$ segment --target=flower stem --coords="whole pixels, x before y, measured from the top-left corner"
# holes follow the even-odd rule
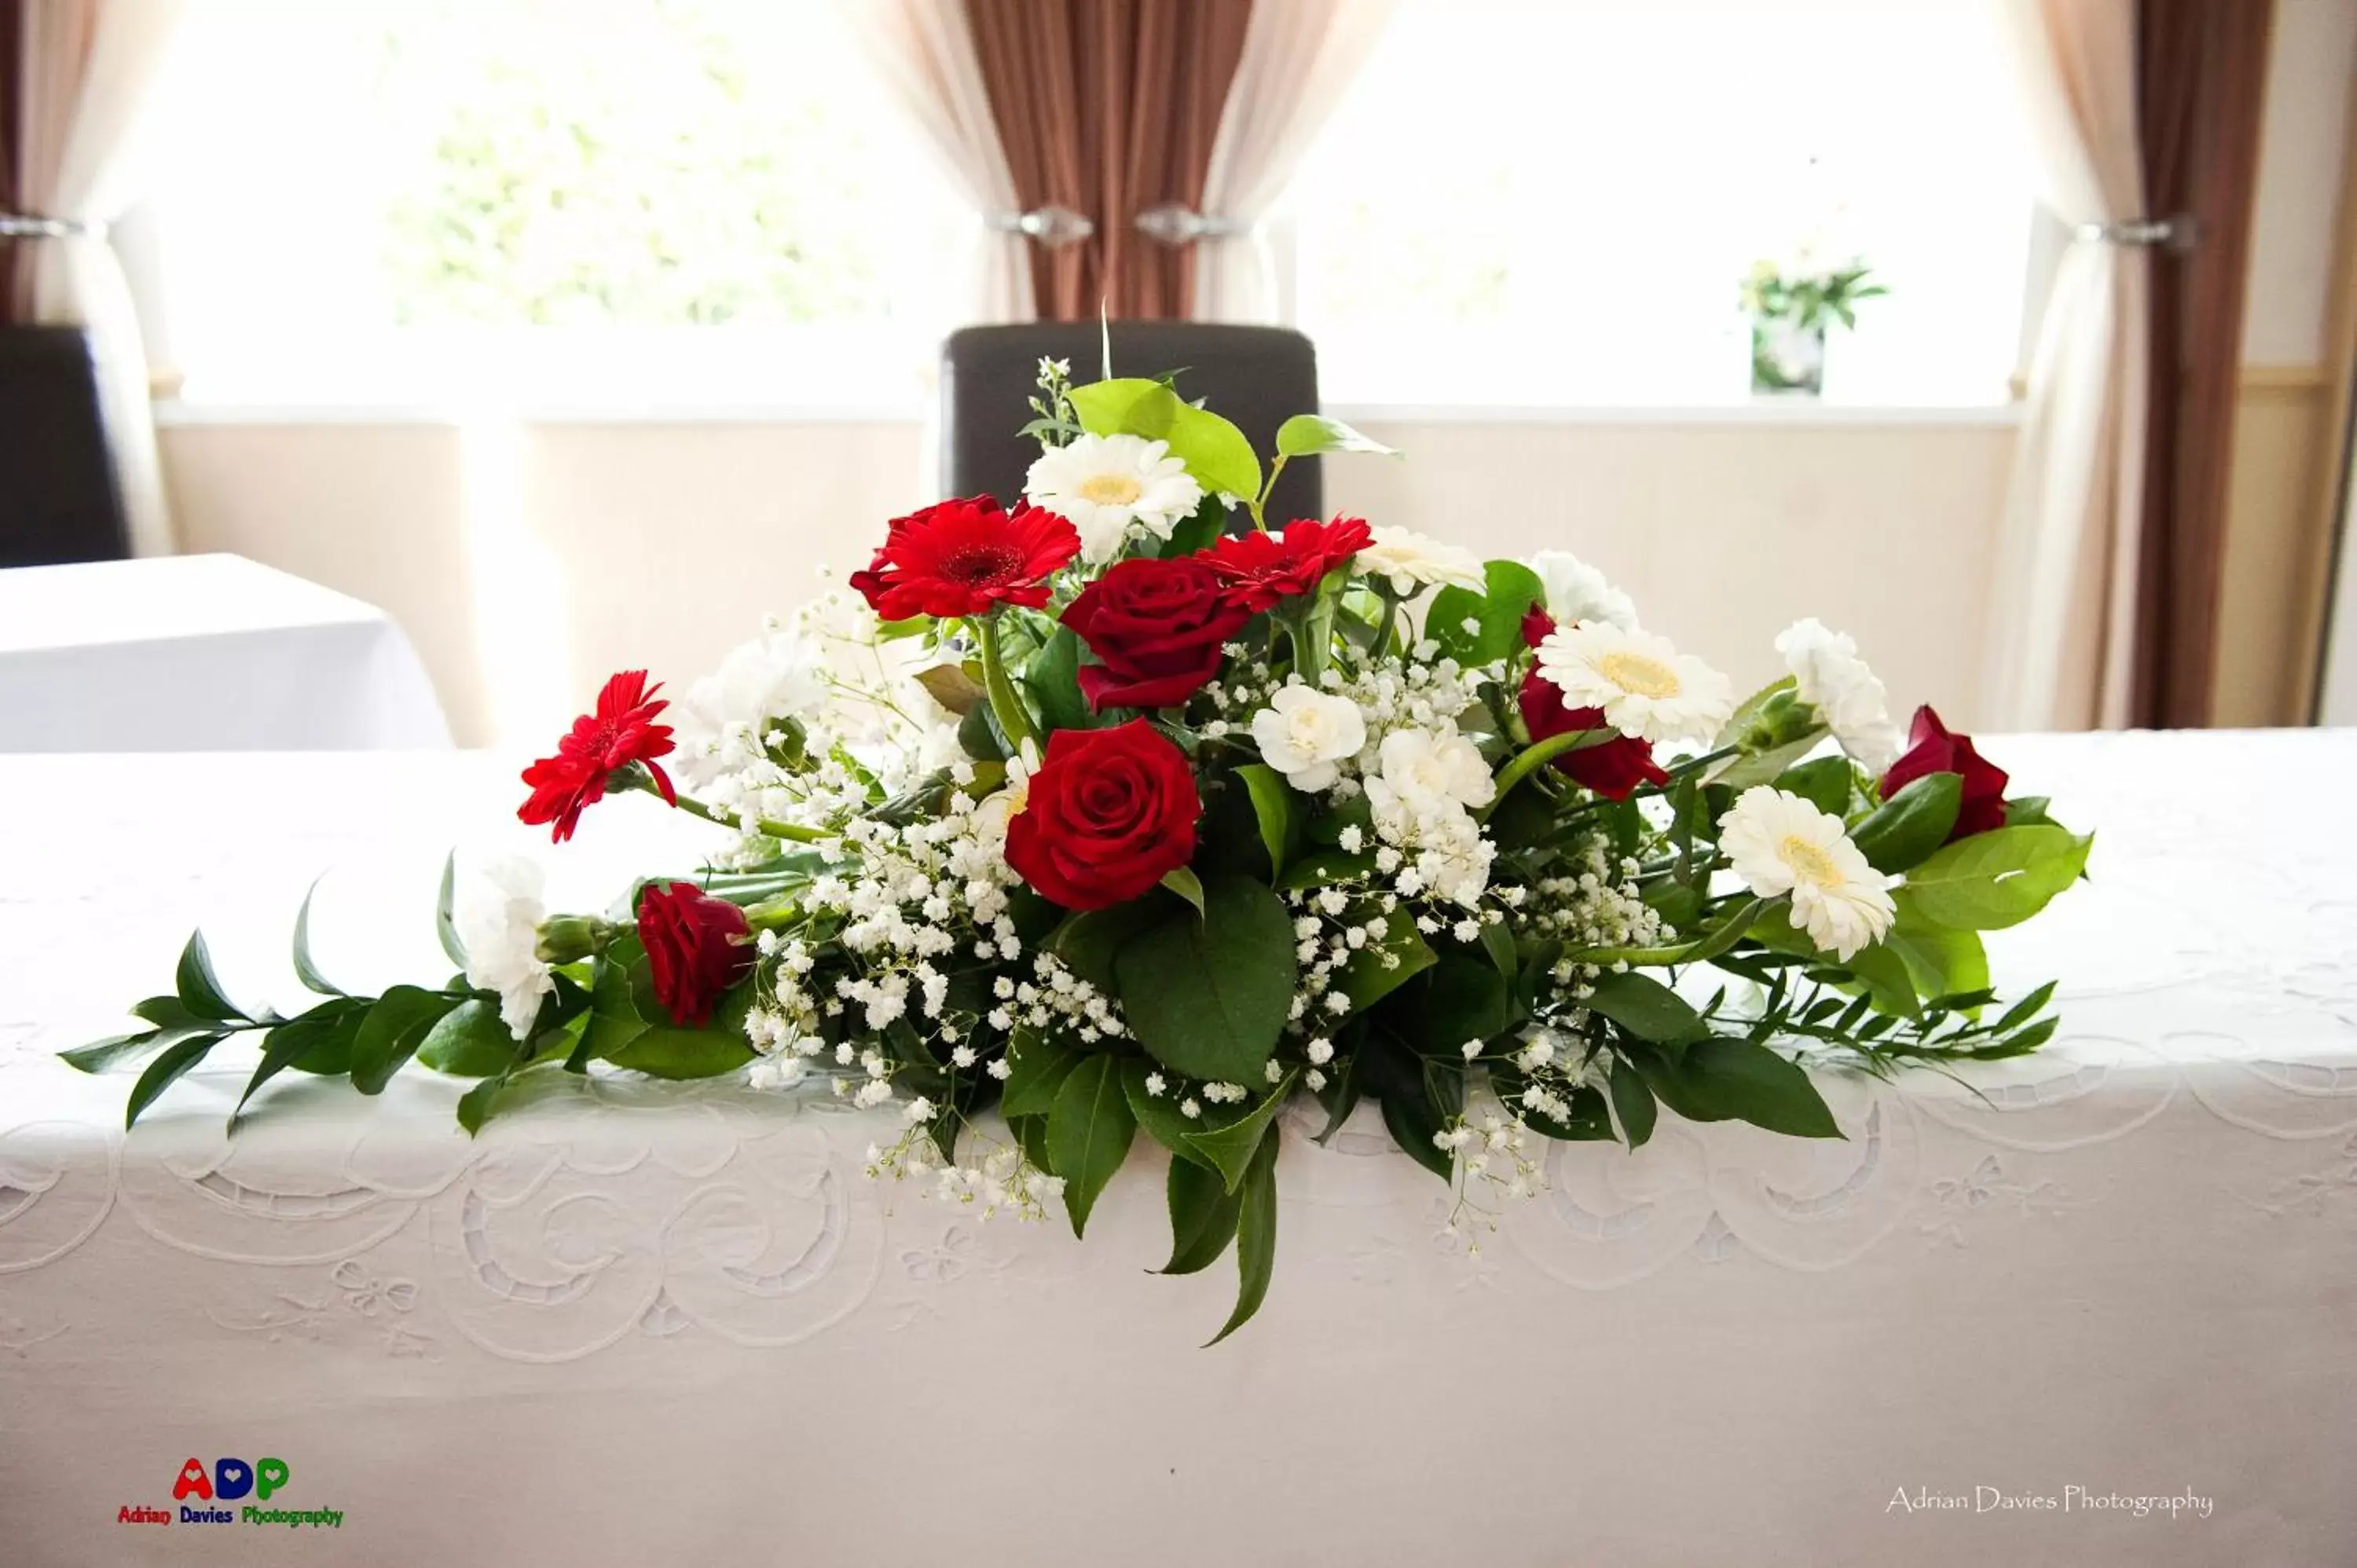
[[[748,828],[770,837],[802,843],[823,843],[836,836],[823,830],[759,819],[745,824],[684,794],[676,794],[672,802],[678,809],[714,824],[733,828]],[[621,787],[662,798],[651,778],[642,770],[637,770]]]
[[[1029,717],[1007,674],[1001,656],[996,614],[975,619],[985,675],[985,690],[994,714],[1011,747],[1019,754],[1024,743],[1035,737]]]
[[[1267,478],[1259,496],[1247,500],[1248,510],[1256,530],[1264,533],[1267,532],[1265,515],[1265,506],[1287,461],[1286,455],[1278,454],[1273,456]]]
[[[1566,753],[1608,743],[1615,736],[1609,729],[1567,731],[1534,744],[1513,757],[1496,777],[1496,792],[1490,803],[1476,813],[1478,819],[1486,821],[1512,789],[1531,774]]]

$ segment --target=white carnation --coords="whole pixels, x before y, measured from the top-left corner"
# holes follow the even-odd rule
[[[1460,733],[1405,729],[1386,735],[1378,750],[1380,775],[1376,782],[1417,811],[1429,811],[1447,802],[1468,807],[1486,805],[1495,795],[1495,781],[1479,750]]]
[[[715,671],[696,681],[670,714],[677,747],[674,768],[693,789],[760,755],[763,736],[777,719],[805,717],[820,710],[827,697],[821,656],[802,639],[788,634],[771,634],[733,649]]]
[[[1814,706],[1849,757],[1878,775],[1887,771],[1900,752],[1900,733],[1889,712],[1887,688],[1858,656],[1856,641],[1847,634],[1833,631],[1813,617],[1797,621],[1778,636],[1774,644],[1795,678],[1798,697]]]
[[[1312,793],[1330,788],[1340,779],[1339,762],[1356,755],[1366,744],[1366,726],[1357,704],[1347,697],[1326,694],[1306,685],[1287,685],[1272,695],[1269,706],[1254,714],[1250,728],[1266,764],[1284,775],[1294,789]]]
[[[452,918],[457,936],[468,957],[465,975],[469,985],[499,993],[501,1019],[517,1040],[526,1040],[543,999],[554,987],[549,966],[537,952],[538,929],[544,917],[543,872],[535,863],[518,857],[503,856],[485,862],[454,889]]]

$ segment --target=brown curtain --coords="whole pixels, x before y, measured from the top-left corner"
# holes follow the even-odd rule
[[[21,56],[25,0],[0,0],[0,212],[18,213],[18,146],[21,102]],[[8,284],[16,273],[16,250],[20,242],[0,238],[0,326],[16,324],[16,290]]]
[[[2129,723],[2152,727],[2201,726],[2211,721],[2229,475],[2259,136],[2273,0],[2139,0],[2137,43],[2139,152],[2149,214],[2193,220],[2193,243],[2156,252],[2149,296],[2152,386],[2148,408]]]
[[[1242,52],[1252,0],[966,0],[982,75],[1021,205],[1026,210],[1051,205],[1079,212],[1096,225],[1090,240],[1060,247],[1035,246],[1031,260],[1038,314],[1042,320],[1090,319],[1103,307],[1118,318],[1183,318],[1192,297],[1195,246],[1165,247],[1134,229],[1137,213],[1174,200],[1198,209],[1221,113]]]

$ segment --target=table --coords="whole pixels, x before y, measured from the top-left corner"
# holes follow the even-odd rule
[[[0,752],[138,752],[447,747],[450,736],[428,678],[405,634],[375,607],[235,555],[210,554],[0,570]]]
[[[1060,1228],[989,1222],[859,1175],[870,1119],[726,1083],[671,1089],[599,1077],[465,1139],[448,1121],[457,1086],[407,1074],[376,1104],[317,1080],[287,1085],[232,1142],[221,1124],[243,1072],[200,1072],[122,1137],[123,1078],[81,1079],[45,1054],[113,1027],[113,1007],[161,982],[188,926],[202,917],[232,990],[294,997],[283,949],[289,914],[317,867],[320,962],[356,987],[442,971],[425,919],[445,844],[507,825],[514,763],[461,755],[181,758],[168,793],[124,758],[0,758],[0,1539],[8,1563],[1142,1563],[2326,1564],[2357,1553],[2357,875],[2346,803],[2357,732],[1991,738],[1985,748],[2099,838],[2090,883],[1991,947],[2005,983],[2062,975],[2065,1028],[2046,1054],[1972,1075],[1824,1079],[1849,1141],[1820,1144],[1668,1121],[1645,1151],[1557,1145],[1549,1192],[1515,1208],[1473,1258],[1442,1234],[1440,1187],[1361,1128],[1322,1151],[1286,1126],[1278,1269],[1261,1317],[1223,1347],[1195,1348],[1226,1312],[1232,1275],[1155,1278],[1166,1240],[1155,1166],[1124,1173],[1081,1244]],[[280,1459],[292,1475],[274,1506],[338,1510],[339,1529],[123,1525],[118,1509],[162,1503],[188,1458]],[[553,895],[603,901],[612,864],[680,849],[694,825],[634,799],[599,809],[552,866]],[[2088,1498],[2194,1498],[2175,1512],[2085,1505]],[[159,798],[204,835],[158,836]]]

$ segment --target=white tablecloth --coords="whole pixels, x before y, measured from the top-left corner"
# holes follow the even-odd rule
[[[0,752],[322,750],[447,747],[450,736],[429,681],[408,639],[381,609],[235,555],[215,554],[0,570]]]
[[[222,1128],[242,1069],[201,1072],[122,1137],[123,1079],[84,1079],[44,1053],[110,1029],[121,1001],[161,986],[184,930],[202,917],[233,991],[295,1001],[283,951],[288,914],[318,865],[321,962],[356,986],[442,972],[425,919],[444,844],[512,806],[508,769],[472,757],[210,758],[157,774],[124,758],[0,760],[0,1556],[12,1565],[158,1563],[1680,1564],[2349,1564],[2357,1554],[2357,849],[2347,811],[2357,733],[1993,739],[1987,749],[2099,837],[2091,882],[1992,947],[2007,984],[2061,974],[2065,1026],[2048,1053],[1973,1076],[1826,1080],[1849,1141],[1823,1144],[1669,1120],[1644,1151],[1559,1145],[1552,1181],[1470,1259],[1442,1235],[1440,1187],[1370,1133],[1320,1150],[1286,1125],[1277,1274],[1261,1317],[1220,1348],[1195,1348],[1227,1310],[1233,1274],[1154,1278],[1166,1244],[1157,1165],[1126,1172],[1101,1202],[1090,1238],[974,1217],[859,1175],[871,1120],[721,1084],[673,1090],[602,1078],[466,1139],[448,1122],[457,1087],[422,1076],[368,1103],[338,1083],[287,1083],[232,1142]],[[182,1464],[230,1456],[290,1467],[274,1507],[337,1509],[339,1528],[119,1524],[121,1508],[166,1505]],[[602,901],[599,863],[692,827],[634,798],[592,812],[554,885]]]

